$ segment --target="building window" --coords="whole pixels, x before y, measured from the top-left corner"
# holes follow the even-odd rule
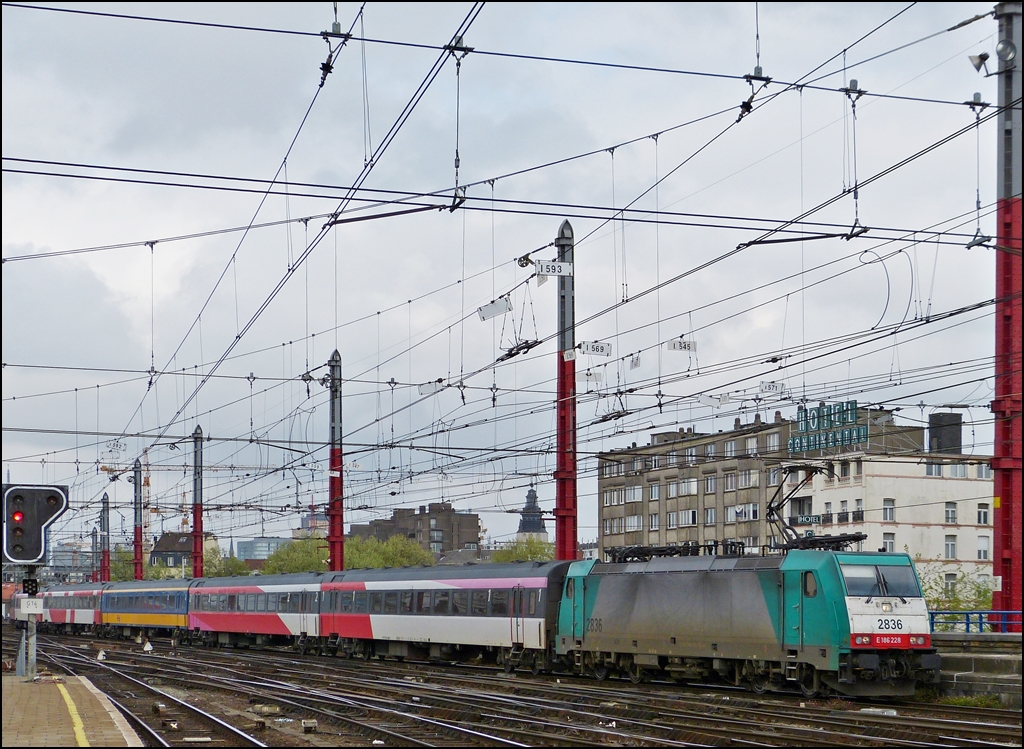
[[[725,442],[725,457],[730,458],[736,456],[736,440],[730,440]]]
[[[697,526],[697,510],[684,510],[679,513],[680,521],[680,526]]]
[[[737,519],[736,506],[725,506],[725,523],[735,523]]]
[[[957,557],[957,537],[954,535],[947,535],[945,538],[945,558],[948,560],[955,560]]]
[[[985,536],[978,536],[978,549],[977,556],[978,560],[989,560],[989,537]]]
[[[644,466],[644,459],[641,457],[634,457],[632,460],[632,470],[636,472],[643,470]]]
[[[727,473],[723,475],[723,491],[727,492],[736,490],[737,486],[737,477],[736,473]]]
[[[758,455],[757,444],[757,437],[755,436],[745,438],[745,453],[748,455]]]
[[[611,520],[607,518],[603,520],[603,535],[611,535]]]
[[[662,457],[659,453],[651,456],[650,461],[652,470],[661,468],[661,463]]]
[[[705,445],[705,457],[710,459],[715,457],[716,452],[714,443],[710,443]]]
[[[716,508],[712,507],[707,507],[709,508],[705,508],[704,515],[704,525],[715,525],[716,521]]]
[[[715,494],[716,490],[716,478],[717,478],[715,474],[711,474],[704,477],[704,482],[705,486],[704,491],[705,494],[711,495]]]
[[[942,463],[927,462],[926,465],[926,476],[938,477],[942,476]]]
[[[603,506],[611,506],[614,502],[614,490],[603,490],[602,496]]]
[[[625,488],[625,502],[638,502],[642,500],[642,486],[630,486]]]
[[[850,475],[850,464],[847,460],[840,463],[840,471],[839,475],[841,479],[849,479]]]
[[[442,548],[442,543],[435,542],[429,544],[431,552],[437,553],[441,553],[443,549]]]
[[[950,470],[950,478],[967,478],[967,465],[963,463],[954,463],[949,466]]]
[[[656,500],[660,499],[660,484],[656,483],[649,485],[649,500]]]
[[[977,511],[977,525],[989,525],[989,503],[979,503]]]
[[[945,502],[945,524],[957,524],[957,510],[955,502]]]
[[[642,530],[642,516],[638,515],[631,515],[626,517],[626,531],[629,532]]]
[[[695,496],[697,493],[697,478],[688,478],[680,481],[680,496]]]
[[[667,528],[672,529],[676,528],[678,523],[677,521],[678,515],[676,511],[672,511],[667,513]]]
[[[780,447],[780,434],[776,432],[766,434],[766,451],[770,453],[779,451]]]
[[[854,463],[855,469],[853,474],[857,477],[861,477],[863,474],[863,462],[861,459],[857,459]]]
[[[739,471],[739,488],[750,488],[758,485],[759,472],[751,469]]]
[[[696,447],[689,447],[684,449],[684,457],[686,465],[692,465],[696,464]]]
[[[794,470],[788,473],[788,483],[793,484],[799,483],[800,479],[800,470]]]
[[[434,529],[436,528],[437,520],[436,518],[430,518],[429,525],[430,529]]]
[[[988,464],[977,464],[977,479],[992,479],[991,466]]]
[[[859,498],[855,500],[855,509],[853,515],[853,522],[863,522],[864,518],[863,499]]]
[[[885,552],[892,553],[895,551],[895,533],[883,533],[883,549]]]
[[[667,498],[673,498],[678,496],[679,490],[679,482],[668,482],[666,486],[667,486]]]
[[[955,573],[946,573],[944,577],[944,593],[947,598],[951,598],[955,597],[957,576]]]
[[[678,456],[677,452],[673,451],[667,454],[667,467],[675,467],[678,463]]]
[[[659,529],[659,513],[653,513],[649,515],[649,530],[654,531]]]
[[[780,468],[769,468],[767,474],[768,486],[775,486],[779,485],[781,478],[781,473]]]
[[[430,533],[429,540],[432,542],[443,542],[444,534],[444,530],[431,530]]]
[[[895,522],[895,499],[883,499],[883,522]]]

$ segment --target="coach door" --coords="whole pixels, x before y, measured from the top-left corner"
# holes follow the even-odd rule
[[[314,590],[305,590],[301,593],[299,610],[300,616],[300,632],[305,632],[309,637],[318,636],[319,631],[318,622],[318,613],[319,609],[318,600],[318,592]],[[295,593],[291,595],[299,595]]]
[[[525,618],[528,595],[522,585],[517,585],[511,590],[510,615],[511,641],[513,645],[523,645],[525,636]]]

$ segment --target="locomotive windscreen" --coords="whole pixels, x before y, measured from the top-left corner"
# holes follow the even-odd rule
[[[921,592],[912,567],[906,566],[870,565],[840,564],[848,594],[853,597],[894,596],[904,598],[921,597]]]

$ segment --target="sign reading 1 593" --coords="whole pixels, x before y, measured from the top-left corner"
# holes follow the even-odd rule
[[[569,276],[573,275],[573,265],[569,263],[554,261],[535,261],[536,273],[540,275],[546,275]]]

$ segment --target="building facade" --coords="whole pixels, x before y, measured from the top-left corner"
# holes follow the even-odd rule
[[[599,508],[598,558],[605,559],[609,548],[638,545],[653,546],[740,541],[752,551],[766,542],[765,510],[768,498],[781,482],[780,467],[785,458],[792,423],[776,412],[774,422],[762,422],[759,415],[747,426],[736,420],[733,431],[704,434],[689,429],[653,434],[651,444],[599,454]]]
[[[249,540],[237,542],[235,556],[242,561],[255,560],[265,560],[279,548],[291,542],[293,539],[274,537],[260,537]]]
[[[393,536],[398,535],[414,540],[424,549],[439,554],[462,549],[479,550],[481,538],[481,529],[479,516],[473,513],[455,510],[449,502],[440,502],[418,507],[418,510],[401,508],[394,510],[391,519],[374,520],[367,524],[351,524],[349,537],[376,538],[382,542]]]
[[[187,577],[191,576],[192,568],[192,533],[187,532],[166,532],[156,539],[149,555],[149,565],[156,567],[166,567],[179,570],[182,576]],[[218,539],[213,533],[204,533],[203,555],[206,560],[220,555]]]

